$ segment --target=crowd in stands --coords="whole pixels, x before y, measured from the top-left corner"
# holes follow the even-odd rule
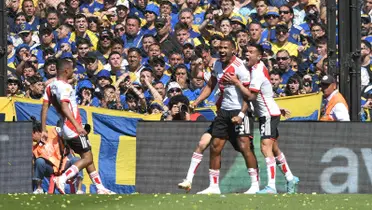
[[[57,76],[56,63],[59,58],[69,58],[75,61],[75,76],[70,82],[76,89],[78,104],[86,106],[91,106],[142,113],[161,113],[170,108],[168,103],[174,95],[183,95],[191,102],[198,97],[209,78],[215,62],[218,58],[219,41],[224,37],[230,37],[235,40],[237,46],[236,55],[245,61],[246,46],[251,42],[261,44],[264,50],[264,61],[268,69],[275,96],[280,97],[319,92],[319,79],[327,73],[327,53],[326,0],[149,0],[6,0],[8,15],[8,96],[24,97],[38,100],[42,98],[44,88]],[[366,108],[372,108],[372,95],[369,86],[372,76],[370,64],[372,33],[371,26],[372,0],[364,0],[362,11],[362,62],[362,83],[365,99],[362,105]],[[214,105],[219,92],[215,90],[211,96],[199,106],[203,107]]]

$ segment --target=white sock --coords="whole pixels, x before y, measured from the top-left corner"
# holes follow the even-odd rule
[[[79,170],[77,166],[73,165],[69,167],[60,177],[60,179],[62,179],[64,183],[69,179],[73,177],[77,174],[78,174]]]
[[[194,152],[192,157],[188,171],[186,178],[188,181],[192,183],[192,181],[197,169],[200,164],[201,160],[202,162],[203,155],[198,153]]]
[[[97,189],[103,189],[104,187],[102,183],[101,179],[98,172],[96,171],[92,172],[89,175],[93,183],[96,185]]]
[[[258,169],[256,168],[248,168],[248,172],[251,179],[251,187],[259,187],[259,178]]]
[[[219,187],[219,177],[220,171],[218,170],[209,169],[209,170],[210,186],[217,187]]]
[[[268,186],[274,189],[276,189],[275,183],[276,169],[276,162],[274,157],[269,157],[265,158],[265,159],[267,167],[268,184]]]
[[[278,165],[280,169],[283,173],[284,174],[287,181],[289,181],[293,180],[293,175],[289,167],[285,157],[283,153],[280,154],[280,155],[276,157],[276,161],[277,160],[279,164]]]

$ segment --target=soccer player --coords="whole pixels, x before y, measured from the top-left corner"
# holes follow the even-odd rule
[[[80,160],[76,162],[61,175],[57,177],[53,180],[61,194],[65,194],[65,184],[67,180],[75,176],[81,169],[86,168],[87,171],[91,179],[97,188],[97,194],[115,194],[103,186],[101,179],[94,165],[90,142],[87,137],[87,132],[83,127],[81,118],[78,107],[76,102],[75,91],[67,81],[73,77],[74,63],[70,58],[59,59],[57,65],[57,78],[47,86],[44,94],[41,115],[41,120],[43,132],[42,133],[42,139],[46,140],[48,136],[46,126],[47,112],[51,104],[54,106],[58,113],[63,124],[59,126],[62,130],[63,138],[69,147],[81,156]]]
[[[227,140],[234,141],[236,138],[239,149],[245,160],[251,180],[251,188],[245,193],[256,193],[259,189],[257,163],[256,158],[251,148],[251,142],[249,136],[251,132],[249,125],[249,120],[245,113],[249,105],[244,101],[240,91],[233,85],[226,83],[223,77],[227,74],[236,75],[240,82],[247,87],[249,85],[250,75],[242,61],[234,55],[236,48],[234,41],[229,38],[225,38],[221,40],[219,49],[220,59],[215,63],[211,77],[199,97],[194,101],[193,106],[195,107],[202,101],[209,97],[214,87],[218,84],[222,95],[221,106],[213,123],[212,130],[212,140],[210,150],[210,167],[209,171],[210,185],[208,188],[198,193],[199,194],[220,194],[219,181],[220,166],[221,156],[221,152]],[[198,159],[198,157],[193,155],[193,158]]]
[[[291,194],[296,193],[296,187],[299,183],[299,179],[293,175],[288,165],[285,157],[279,148],[277,140],[279,135],[278,128],[281,114],[284,114],[285,110],[281,110],[273,99],[273,92],[269,77],[269,73],[263,62],[261,61],[263,50],[261,46],[256,44],[250,44],[247,48],[246,59],[247,57],[247,66],[251,74],[251,82],[248,89],[239,82],[235,75],[225,75],[225,80],[239,88],[246,100],[249,100],[253,102],[255,110],[259,119],[259,125],[261,140],[261,150],[265,158],[267,168],[268,184],[265,188],[257,193],[260,194],[276,194],[277,192],[275,184],[276,168],[276,160],[279,164],[279,167],[284,174],[287,181],[287,192]]]

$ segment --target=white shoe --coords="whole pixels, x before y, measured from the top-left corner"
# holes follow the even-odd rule
[[[100,188],[102,189],[97,189],[97,194],[116,194],[116,193],[110,190],[105,188]]]
[[[196,193],[199,194],[221,194],[219,187],[220,186],[209,186],[208,188],[202,191]]]
[[[259,190],[259,186],[252,186],[245,192],[243,193],[245,194],[256,194]]]
[[[55,177],[53,180],[55,183],[55,185],[58,190],[61,194],[65,194],[65,182],[63,182],[59,176]]]
[[[33,190],[33,194],[44,194],[44,193],[43,189],[37,188],[34,192]]]
[[[183,182],[179,183],[178,186],[180,189],[185,189],[188,193],[191,189],[191,187],[192,183],[186,179],[184,179]]]
[[[78,190],[78,192],[77,190],[75,194],[85,194],[85,192],[81,190]]]

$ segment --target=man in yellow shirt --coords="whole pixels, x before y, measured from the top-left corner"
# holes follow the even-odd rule
[[[285,24],[279,23],[276,27],[275,31],[276,33],[276,40],[273,44],[272,42],[272,50],[274,53],[275,54],[280,50],[286,50],[289,52],[290,56],[298,56],[298,45],[290,42],[288,41],[289,35],[289,30],[287,25]]]

